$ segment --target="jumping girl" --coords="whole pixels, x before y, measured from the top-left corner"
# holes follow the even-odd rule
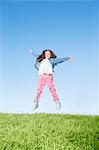
[[[57,111],[60,111],[61,109],[61,104],[59,100],[59,98],[56,92],[55,85],[54,87],[53,75],[54,67],[58,64],[68,60],[71,60],[71,57],[57,58],[57,57],[52,50],[47,49],[42,52],[42,54],[38,55],[35,54],[32,50],[33,49],[29,49],[29,53],[34,56],[35,56],[36,60],[35,66],[37,70],[38,68],[39,75],[38,86],[36,95],[34,100],[33,111],[37,109],[38,107],[39,102],[40,100],[41,94],[46,83],[52,95],[54,102],[55,102]]]

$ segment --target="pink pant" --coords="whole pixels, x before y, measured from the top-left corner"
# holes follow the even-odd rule
[[[45,85],[46,84],[47,84],[51,93],[53,97],[53,99],[55,102],[59,100],[57,93],[56,95],[56,90],[54,86],[53,76],[51,75],[44,74],[39,76],[38,85],[37,91],[35,99],[35,101],[39,101],[41,96],[41,94]]]

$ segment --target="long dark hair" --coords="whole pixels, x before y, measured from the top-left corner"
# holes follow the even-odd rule
[[[45,53],[46,51],[50,51],[51,55],[50,59],[51,58],[56,58],[57,57],[52,50],[46,49],[47,50],[43,50],[41,55],[38,56],[36,60],[39,62],[41,62],[44,58],[45,60]]]

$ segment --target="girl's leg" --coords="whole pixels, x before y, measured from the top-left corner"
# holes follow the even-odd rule
[[[36,96],[35,97],[35,101],[38,102],[40,100],[41,94],[45,85],[45,76],[44,75],[40,75],[38,82],[38,86]]]
[[[54,86],[53,76],[51,75],[50,74],[47,78],[46,82],[53,97],[53,99],[56,104],[56,108],[58,112],[58,113],[62,113],[61,108],[61,103],[59,101],[58,94],[57,96],[56,90]]]
[[[46,82],[53,97],[53,100],[56,102],[60,101],[59,100],[59,98],[56,92],[56,90],[54,86],[53,76],[52,75],[48,75]]]

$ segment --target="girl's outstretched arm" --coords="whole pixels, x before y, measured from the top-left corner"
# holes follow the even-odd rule
[[[56,65],[65,61],[70,60],[71,60],[71,57],[64,57],[62,58],[55,58],[54,61],[55,66]]]
[[[31,55],[37,58],[39,56],[37,54],[33,52],[31,48],[29,48],[28,51]]]

